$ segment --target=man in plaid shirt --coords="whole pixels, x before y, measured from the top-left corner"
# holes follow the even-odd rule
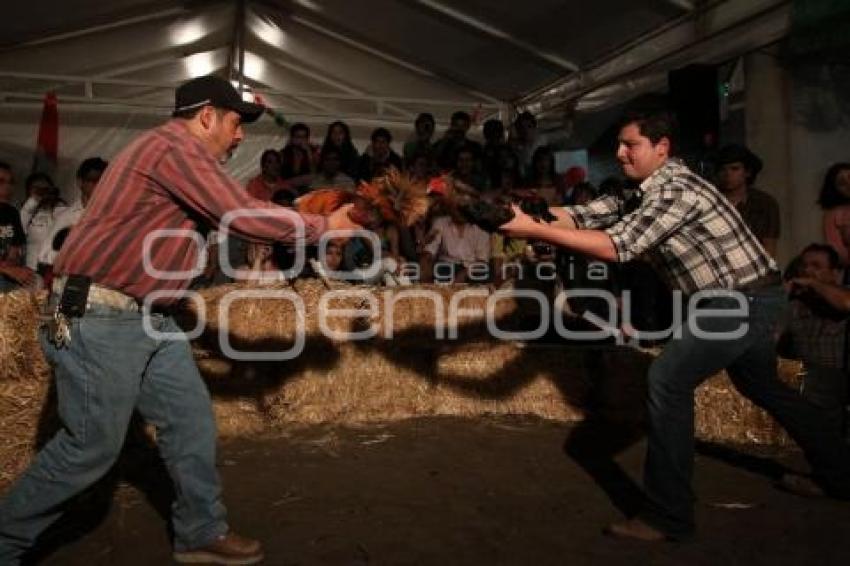
[[[650,260],[673,287],[689,295],[706,290],[715,292],[697,303],[700,309],[712,309],[712,315],[683,324],[648,371],[648,447],[644,473],[645,505],[638,517],[609,526],[609,534],[652,541],[690,536],[694,530],[694,497],[691,486],[694,442],[694,390],[704,379],[725,368],[738,389],[779,421],[804,450],[813,467],[816,485],[835,497],[850,498],[850,453],[837,434],[827,428],[821,413],[777,380],[774,329],[787,304],[775,263],[747,227],[734,207],[710,184],[670,155],[673,141],[673,119],[666,111],[628,114],[621,123],[617,156],[626,176],[641,183],[643,198],[639,208],[620,218],[615,198],[605,197],[583,206],[552,210],[559,219],[551,224],[538,223],[515,207],[515,217],[501,229],[512,237],[543,240],[606,262],[625,262],[641,256]]]
[[[88,279],[90,286],[82,299],[81,314],[69,315],[65,334],[40,332],[42,349],[55,370],[58,411],[64,424],[0,501],[0,565],[17,565],[41,533],[62,514],[67,502],[101,478],[117,460],[133,410],[138,410],[146,421],[156,426],[158,447],[176,488],[172,513],[174,560],[180,563],[253,564],[264,559],[261,543],[230,530],[216,466],[216,429],[209,393],[192,358],[190,347],[171,313],[174,305],[199,270],[200,250],[193,236],[200,227],[218,227],[238,211],[260,212],[233,218],[228,231],[253,243],[316,243],[326,230],[360,228],[348,218],[349,204],[327,217],[301,214],[252,197],[220,166],[244,139],[243,124],[258,120],[264,107],[245,101],[225,78],[208,76],[194,79],[176,88],[174,118],[138,137],[112,160],[83,214],[56,258],[53,304],[67,291],[69,276]],[[148,300],[151,313],[141,307]]]

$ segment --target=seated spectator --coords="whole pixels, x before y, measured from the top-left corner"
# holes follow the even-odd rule
[[[457,111],[451,116],[450,125],[443,138],[436,143],[434,147],[435,158],[441,170],[449,170],[454,169],[458,152],[463,148],[468,148],[472,150],[476,166],[482,155],[482,148],[478,142],[468,139],[467,134],[471,126],[471,117],[467,112]]]
[[[597,198],[597,192],[595,187],[591,183],[583,182],[576,185],[573,189],[573,203],[576,205],[584,205]]]
[[[305,123],[295,123],[290,128],[290,139],[281,152],[282,162],[281,176],[297,189],[307,188],[318,168],[319,149],[310,143],[310,129]]]
[[[292,202],[299,194],[297,183],[309,183],[309,174],[287,180],[283,178],[283,155],[288,155],[291,160],[303,159],[304,153],[301,148],[308,141],[309,129],[305,132],[300,126],[307,127],[302,124],[295,124],[290,130],[290,142],[282,153],[268,148],[260,156],[260,174],[250,180],[246,187],[246,192],[256,199],[275,202],[285,198]],[[214,232],[207,235],[207,263],[201,277],[192,284],[199,287],[226,282],[230,278],[222,271],[219,258],[220,246],[218,234]],[[229,265],[234,266],[239,265],[244,259],[250,244],[231,233],[224,241]],[[307,162],[305,157],[299,168]]]
[[[469,272],[471,264],[483,264],[489,266],[491,251],[490,235],[475,225],[467,223],[463,218],[457,214],[450,216],[443,216],[435,219],[426,238],[421,258],[422,270],[422,278],[424,282],[443,281],[449,280],[454,283],[463,283],[470,280]]]
[[[310,184],[310,189],[323,188],[353,188],[355,185],[353,179],[340,170],[342,163],[342,157],[339,150],[335,146],[327,145],[323,148],[320,160],[320,172],[316,174]]]
[[[12,197],[13,179],[11,167],[6,162],[0,162],[0,293],[11,291],[22,286],[31,286],[36,278],[34,272],[24,266],[24,259],[26,238],[18,210],[9,203]]]
[[[261,170],[260,174],[250,180],[246,187],[247,192],[255,198],[266,201],[270,201],[275,193],[282,190],[296,193],[292,185],[281,177],[282,169],[281,153],[273,149],[267,149],[262,153],[260,163]]]
[[[245,262],[236,269],[235,276],[236,281],[274,281],[282,279],[282,275],[274,259],[272,245],[252,242],[247,244],[245,255]]]
[[[747,225],[769,254],[775,256],[780,230],[780,222],[779,205],[774,197],[754,187],[755,180],[762,168],[761,159],[744,146],[734,144],[725,146],[719,150],[715,160],[718,189],[737,209]]]
[[[802,391],[804,396],[823,411],[831,427],[837,432],[843,433],[848,382],[846,341],[847,323],[850,312],[850,289],[839,284],[842,278],[839,256],[829,245],[811,244],[801,252],[797,276],[790,279],[791,308],[786,323],[782,343],[782,353],[802,360],[805,368],[805,379]]]
[[[585,181],[587,176],[586,170],[582,167],[578,166],[573,166],[556,178],[556,183],[558,198],[561,204],[566,205],[575,205],[574,188]]]
[[[426,151],[421,151],[412,155],[407,165],[407,170],[408,174],[413,181],[427,183],[427,181],[437,174],[434,164],[431,157],[431,153]]]
[[[433,150],[432,138],[435,130],[435,120],[432,114],[428,113],[421,113],[417,117],[414,123],[415,129],[414,134],[415,138],[404,144],[403,151],[404,163],[406,168],[410,169],[416,156],[421,155],[430,155]]]
[[[402,161],[400,156],[391,149],[392,136],[388,130],[380,126],[371,133],[371,143],[369,149],[361,156],[358,177],[358,181],[371,181],[374,177],[378,177],[382,175],[392,166],[402,170]]]
[[[325,140],[322,147],[322,153],[327,147],[332,147],[338,150],[341,162],[340,171],[351,178],[355,178],[357,174],[360,156],[353,144],[349,127],[345,122],[339,121],[335,121],[329,125]]]
[[[519,277],[524,277],[525,269],[523,265],[527,254],[527,240],[507,237],[498,232],[494,232],[490,238],[492,275],[491,280],[497,287],[506,281]],[[507,267],[511,265],[516,266],[515,268]]]
[[[363,266],[359,267],[346,264],[351,258],[347,252],[348,244],[339,240],[333,240],[328,243],[324,257],[312,262],[314,274],[320,277],[331,280],[336,279],[344,280],[352,283],[377,284],[383,281],[391,285],[397,285],[398,277],[395,273],[398,268],[397,263],[389,257],[383,258],[376,274],[369,274]],[[357,239],[350,241],[357,243]]]
[[[48,175],[43,173],[34,173],[28,177],[25,184],[26,188],[27,198],[21,209],[21,221],[27,236],[26,255],[25,265],[30,269],[37,270],[38,255],[49,235],[56,216],[63,210],[67,208],[65,201],[60,197],[59,190]]]
[[[333,240],[328,243],[322,263],[323,267],[330,271],[340,271],[342,267],[343,263],[345,244],[344,240]]]
[[[482,151],[482,170],[487,178],[488,186],[493,187],[501,187],[501,182],[500,174],[502,170],[501,166],[506,156],[513,155],[513,150],[506,144],[504,126],[500,120],[496,119],[488,119],[483,126],[483,133],[485,141]]]
[[[520,188],[522,184],[519,168],[519,161],[512,151],[509,153],[504,153],[501,157],[498,175],[498,179],[493,181],[498,184],[491,185],[492,188],[500,190],[503,194],[514,190]]]
[[[481,191],[486,188],[486,179],[477,170],[474,150],[469,146],[465,146],[460,148],[457,154],[455,165],[452,172],[453,177],[471,187]]]
[[[272,196],[271,201],[275,204],[288,208],[294,208],[294,201],[296,200],[298,195],[287,189],[276,191]]]
[[[836,163],[829,168],[825,176],[820,193],[818,203],[823,210],[823,231],[825,241],[838,252],[842,266],[846,267],[850,266],[850,227],[850,163]]]
[[[535,150],[529,175],[526,177],[525,186],[533,190],[542,197],[543,197],[550,206],[557,206],[562,204],[562,200],[559,196],[559,192],[556,183],[554,152],[547,146],[541,146]]]
[[[519,160],[520,173],[523,177],[527,177],[531,170],[533,156],[538,147],[544,144],[538,139],[537,130],[537,121],[533,114],[526,111],[519,114],[515,120],[509,136],[508,144],[513,150]]]
[[[80,197],[69,207],[56,214],[53,224],[39,251],[38,256],[39,271],[43,272],[45,287],[49,288],[52,277],[50,273],[53,263],[68,232],[78,221],[89,201],[94,190],[107,167],[108,163],[99,157],[91,157],[83,161],[78,168],[76,178]]]
[[[398,284],[400,277],[398,273],[403,262],[400,250],[399,230],[394,226],[390,225],[379,229],[375,232],[380,243],[380,249],[376,252],[373,241],[369,238],[357,237],[348,240],[343,249],[342,271],[348,272],[347,279],[352,282],[370,285],[375,285],[383,283],[390,285]]]

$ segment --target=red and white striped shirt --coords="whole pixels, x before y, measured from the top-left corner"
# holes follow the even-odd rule
[[[190,234],[200,224],[215,229],[226,213],[243,209],[262,209],[272,211],[274,216],[241,216],[230,224],[229,233],[249,241],[294,243],[296,238],[296,224],[303,223],[305,243],[315,243],[327,228],[327,218],[316,215],[306,215],[251,197],[240,184],[226,173],[214,156],[189,132],[181,121],[175,119],[140,136],[111,161],[80,220],[69,235],[54,264],[54,273],[86,275],[95,283],[117,290],[140,300],[153,291],[186,289],[190,282],[189,276],[173,278],[156,274],[156,270],[170,273],[189,272],[196,267],[200,250],[196,241],[187,236],[171,236],[147,237],[157,230],[183,230]],[[154,268],[145,270],[145,238],[148,237],[148,266]],[[155,302],[166,305],[174,300],[162,299]]]

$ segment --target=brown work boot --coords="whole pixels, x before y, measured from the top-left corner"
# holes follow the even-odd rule
[[[628,520],[611,524],[604,530],[605,534],[621,538],[626,538],[649,542],[661,542],[667,540],[667,536],[662,532],[658,530],[639,519],[634,518]]]
[[[202,548],[174,552],[173,557],[176,562],[184,564],[209,564],[242,565],[255,564],[263,560],[264,556],[260,542],[240,536],[232,532],[228,532]]]
[[[784,473],[777,484],[780,489],[800,496],[812,498],[818,498],[825,497],[825,492],[815,481],[808,477],[800,474],[792,473]]]

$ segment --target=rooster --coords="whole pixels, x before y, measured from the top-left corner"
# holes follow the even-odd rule
[[[545,200],[532,191],[519,191],[489,199],[479,191],[448,175],[431,178],[427,186],[427,195],[435,197],[431,209],[453,216],[457,215],[488,232],[494,232],[515,217],[510,204],[518,204],[522,210],[536,220],[550,222],[556,219],[551,213]]]
[[[327,216],[344,205],[351,203],[354,205],[349,215],[352,221],[368,229],[377,229],[387,225],[409,227],[426,216],[429,206],[425,185],[412,181],[410,177],[391,167],[386,174],[369,182],[364,181],[355,189],[351,190],[335,188],[317,189],[297,199],[295,205],[299,212],[323,215]]]

